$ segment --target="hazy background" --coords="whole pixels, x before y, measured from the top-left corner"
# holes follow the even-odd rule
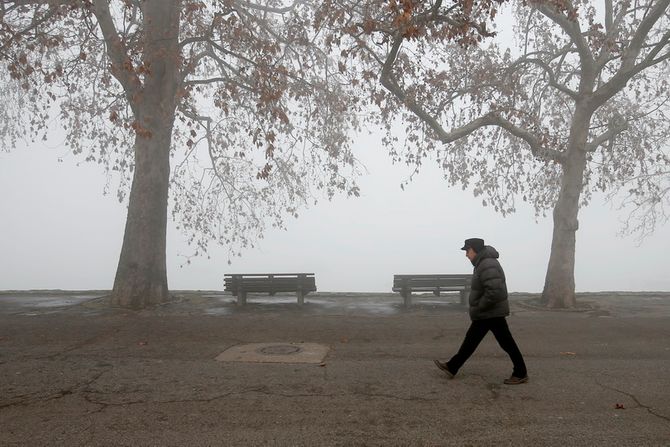
[[[315,272],[319,291],[391,291],[393,273],[469,273],[472,267],[460,249],[464,238],[479,236],[498,249],[511,291],[541,292],[550,251],[552,224],[550,217],[536,221],[532,209],[520,203],[517,214],[504,218],[481,205],[481,199],[459,188],[448,188],[440,169],[433,163],[425,163],[420,174],[403,192],[399,185],[411,172],[405,165],[392,165],[377,136],[362,135],[357,141],[356,154],[370,172],[359,180],[363,197],[351,199],[341,197],[300,212],[299,220],[287,220],[288,230],[268,231],[258,248],[247,250],[229,266],[226,248],[211,247],[210,258],[193,258],[188,266],[184,256],[192,252],[172,224],[168,229],[168,280],[170,289],[223,289],[223,273]],[[118,203],[113,186],[109,195],[103,196],[106,179],[102,169],[70,154],[55,138],[46,143],[19,146],[10,152],[0,152],[0,290],[52,288],[71,289],[108,289],[112,286],[121,247],[127,205]],[[666,264],[670,246],[670,226],[662,227],[639,246],[634,238],[617,237],[624,215],[596,196],[589,207],[581,210],[576,250],[576,291],[629,290],[670,290],[670,278]],[[503,9],[497,19],[499,39],[505,46],[514,39],[510,10]]]
[[[190,250],[172,224],[168,232],[168,281],[171,289],[223,289],[223,273],[314,272],[319,291],[391,291],[393,273],[450,273],[471,272],[471,266],[460,249],[464,238],[478,236],[498,249],[511,291],[541,292],[550,249],[552,224],[548,217],[536,222],[532,209],[523,206],[512,217],[502,218],[467,191],[448,187],[438,167],[429,162],[404,192],[398,187],[411,171],[405,165],[392,165],[375,136],[362,135],[357,142],[357,155],[370,172],[361,179],[362,197],[351,199],[338,197],[301,212],[298,220],[288,220],[288,230],[268,231],[258,248],[247,250],[229,266],[226,249],[213,247],[208,258],[193,258],[190,265],[183,265]],[[110,289],[113,283],[126,219],[126,204],[119,204],[114,192],[104,196],[105,177],[101,167],[83,162],[56,143],[21,146],[8,153],[0,151],[0,289]],[[666,261],[670,247],[669,226],[661,228],[639,246],[633,238],[616,237],[623,215],[598,197],[581,213],[577,244],[576,285],[578,291],[627,290],[670,290]]]

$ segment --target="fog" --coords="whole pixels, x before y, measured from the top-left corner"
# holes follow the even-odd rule
[[[255,249],[247,249],[229,265],[227,247],[211,246],[209,257],[187,258],[193,252],[171,222],[168,229],[168,282],[171,289],[223,289],[223,273],[314,272],[319,291],[389,292],[394,273],[466,273],[472,268],[460,248],[465,237],[482,237],[499,251],[510,291],[541,292],[551,246],[551,218],[536,218],[532,209],[520,203],[517,213],[504,218],[485,206],[468,191],[448,186],[436,164],[428,162],[403,192],[399,185],[412,171],[408,166],[392,164],[376,136],[362,135],[356,139],[355,155],[366,165],[368,173],[359,179],[361,198],[338,197],[301,211],[298,219],[287,219],[287,230],[268,230]],[[103,195],[106,179],[102,167],[84,162],[56,141],[21,145],[9,152],[0,152],[0,210],[0,289],[111,289],[121,247],[126,216],[126,204],[117,202],[113,180],[109,195]],[[662,227],[640,244],[633,238],[616,236],[626,215],[596,195],[588,208],[581,209],[577,236],[575,277],[577,291],[630,290],[668,291],[670,284],[664,257],[670,249],[669,226]],[[497,22],[500,42],[509,42],[514,38],[508,11],[503,11]]]
[[[552,219],[535,219],[532,208],[521,206],[515,215],[504,218],[485,206],[469,192],[448,186],[436,164],[426,163],[418,176],[402,191],[399,184],[409,176],[410,167],[392,164],[375,135],[362,135],[356,139],[356,154],[369,170],[359,181],[362,192],[361,198],[336,197],[300,212],[299,219],[287,219],[288,230],[269,230],[256,248],[246,250],[228,266],[227,248],[212,246],[209,257],[186,259],[193,251],[184,243],[185,238],[170,225],[168,232],[168,281],[171,289],[221,290],[225,273],[315,272],[318,291],[390,292],[393,273],[467,273],[472,268],[460,248],[466,237],[481,237],[500,252],[510,291],[541,292],[551,244]],[[0,289],[111,289],[121,247],[127,206],[118,202],[113,186],[109,195],[103,195],[106,179],[101,167],[86,163],[55,143],[26,145],[0,154],[1,219],[0,226]],[[625,215],[596,195],[591,205],[580,212],[580,228],[577,234],[576,291],[642,290],[670,291],[670,283],[664,258],[670,247],[667,225],[639,245],[634,238],[616,236]]]

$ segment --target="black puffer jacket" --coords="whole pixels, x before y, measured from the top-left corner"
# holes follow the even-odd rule
[[[508,295],[504,271],[498,261],[499,254],[492,246],[485,246],[483,250],[477,254],[473,261],[474,268],[469,299],[469,312],[472,320],[479,320],[500,317],[504,317],[509,315]]]

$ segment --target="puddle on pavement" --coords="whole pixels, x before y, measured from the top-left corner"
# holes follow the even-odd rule
[[[216,316],[229,315],[233,312],[231,308],[223,307],[218,307],[216,308],[210,308],[205,310],[204,313],[205,315]]]
[[[314,299],[309,301],[311,304],[315,304],[325,309],[331,310],[340,309],[344,309],[345,311],[367,313],[381,315],[388,315],[398,313],[398,308],[391,303],[353,302],[344,303],[333,300],[322,300]]]
[[[23,296],[4,296],[0,297],[0,300],[24,307],[40,308],[61,307],[73,306],[98,297],[98,295],[83,295],[62,297],[30,295],[25,295]]]
[[[290,294],[277,296],[257,295],[250,294],[247,298],[247,305],[243,307],[238,307],[236,297],[229,295],[210,295],[204,296],[220,305],[206,309],[203,313],[214,316],[223,315],[230,315],[243,310],[265,312],[300,309],[305,312],[313,314],[342,314],[387,316],[396,315],[407,311],[402,304],[401,296],[381,297],[374,295],[367,296],[339,295],[306,295],[304,307],[298,307],[296,296]],[[455,299],[435,298],[431,296],[417,296],[410,310],[462,309],[457,296]]]
[[[247,305],[242,307],[237,306],[237,299],[232,296],[208,296],[216,305],[202,310],[205,315],[218,316],[232,315],[240,311],[251,311],[268,312],[299,309],[309,313],[319,314],[342,313],[379,315],[389,315],[396,314],[401,311],[399,303],[391,301],[380,302],[376,301],[345,298],[322,298],[306,296],[305,303],[301,308],[297,304],[297,298],[291,295],[281,296],[271,296],[253,295],[247,297]]]
[[[391,316],[401,314],[407,311],[402,305],[402,300],[399,295],[357,294],[318,294],[305,296],[305,306],[298,306],[296,296],[292,294],[283,294],[278,296],[256,295],[248,295],[247,306],[238,307],[236,297],[228,294],[210,292],[202,295],[194,294],[185,294],[185,302],[190,302],[205,315],[214,316],[231,316],[241,312],[272,312],[297,311],[317,315],[354,315]],[[8,305],[5,310],[27,316],[45,315],[45,313],[59,312],[98,298],[103,294],[81,293],[20,293],[0,293],[0,304]],[[417,296],[410,310],[460,309],[458,303],[449,299]],[[81,306],[80,312],[92,315],[100,313],[100,309],[85,310],[85,306]],[[178,311],[182,309],[177,303],[173,310]],[[169,304],[165,309],[173,309]]]

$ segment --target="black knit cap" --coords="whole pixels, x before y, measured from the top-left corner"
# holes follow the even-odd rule
[[[462,250],[466,250],[471,247],[474,251],[478,253],[482,251],[485,245],[484,240],[480,238],[470,238],[465,240],[464,245],[461,249]]]

